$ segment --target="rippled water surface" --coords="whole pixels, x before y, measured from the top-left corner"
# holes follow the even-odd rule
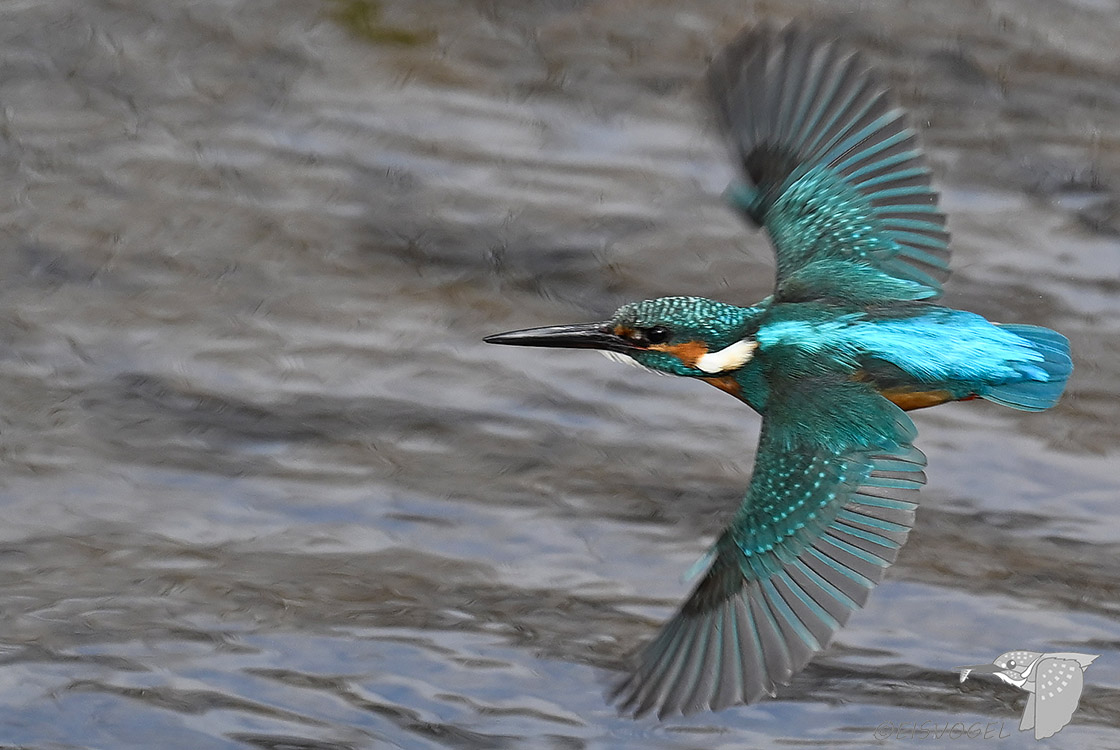
[[[1074,720],[1047,747],[1120,747],[1120,129],[1120,1],[1025,0],[958,3],[561,0],[300,1],[13,0],[0,5],[0,227],[0,457],[0,744],[23,748],[712,747],[961,746],[961,742],[880,738],[882,724],[1005,722],[1001,747],[1040,747],[1017,727],[1025,695],[985,679],[959,684],[953,668],[1018,648],[1099,653]],[[916,414],[930,468],[916,530],[889,577],[828,649],[772,701],[663,723],[617,718],[600,696],[604,681],[688,591],[680,576],[704,550],[747,484],[759,420],[715,389],[623,368],[592,353],[504,349],[480,344],[482,335],[509,328],[596,319],[626,300],[678,292],[748,304],[768,294],[773,265],[764,236],[747,231],[718,198],[733,173],[699,94],[704,63],[742,24],[795,17],[836,31],[883,63],[925,134],[955,238],[947,302],[997,319],[1052,326],[1071,338],[1078,368],[1058,409],[1033,416],[972,402]]]

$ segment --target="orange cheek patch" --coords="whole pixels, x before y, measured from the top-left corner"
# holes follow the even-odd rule
[[[650,350],[662,351],[674,355],[686,365],[690,367],[696,367],[698,360],[708,353],[708,348],[702,341],[690,341],[678,344],[656,344],[649,347]]]

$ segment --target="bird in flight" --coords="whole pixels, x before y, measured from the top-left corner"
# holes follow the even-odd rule
[[[790,680],[865,601],[903,545],[915,519],[915,492],[925,483],[925,456],[913,445],[917,431],[906,411],[976,397],[1025,411],[1041,411],[1055,405],[1072,370],[1067,338],[1044,327],[1002,324],[937,304],[948,270],[949,238],[916,133],[878,75],[861,56],[814,32],[793,25],[779,30],[766,25],[740,34],[712,63],[708,79],[722,127],[737,157],[742,177],[726,194],[734,209],[770,235],[777,261],[774,294],[749,308],[698,297],[672,296],[626,304],[606,322],[527,329],[488,336],[493,344],[596,349],[627,356],[651,370],[706,381],[751,406],[763,419],[752,479],[741,504],[706,556],[707,571],[678,611],[637,655],[633,667],[611,695],[623,714],[667,716],[754,702]]]

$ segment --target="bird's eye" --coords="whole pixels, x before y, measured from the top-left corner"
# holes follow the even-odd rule
[[[666,342],[670,335],[669,330],[663,326],[654,326],[644,330],[646,340],[651,344],[661,344]]]
[[[1008,663],[1008,668],[1015,668],[1016,664],[1017,663],[1013,660],[1009,660]]]

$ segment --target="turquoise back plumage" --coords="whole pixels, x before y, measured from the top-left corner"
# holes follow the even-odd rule
[[[885,311],[850,312],[838,314],[829,306],[804,304],[775,308],[756,337],[763,349],[795,349],[800,356],[811,355],[814,362],[831,361],[860,369],[869,358],[889,362],[917,381],[934,387],[951,385],[982,396],[984,387],[1028,381],[1063,385],[1072,370],[1067,340],[1058,333],[1039,327],[993,324],[975,313],[926,305],[892,307]]]

